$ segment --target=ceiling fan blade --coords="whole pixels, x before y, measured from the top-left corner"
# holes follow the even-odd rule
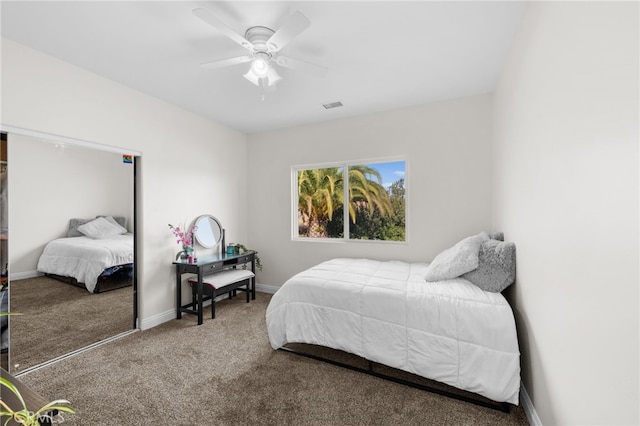
[[[305,30],[310,26],[310,22],[301,12],[296,12],[287,19],[287,20],[270,38],[267,42],[268,49],[272,52],[276,52],[280,50],[294,38]]]
[[[201,67],[208,69],[217,69],[225,67],[243,63],[250,62],[253,58],[249,56],[241,56],[243,57],[238,57],[221,60],[214,61],[201,64]]]
[[[253,48],[253,44],[247,40],[241,35],[234,31],[223,22],[210,12],[208,10],[201,8],[197,8],[192,11],[195,15],[234,41],[247,49],[252,50]]]
[[[284,68],[301,71],[316,75],[321,77],[326,75],[328,71],[328,68],[315,64],[297,59],[287,57],[283,56],[278,56],[275,60],[276,63]]]

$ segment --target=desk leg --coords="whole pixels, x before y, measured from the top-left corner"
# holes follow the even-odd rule
[[[197,302],[198,306],[197,310],[198,320],[198,325],[202,325],[203,323],[203,282],[202,270],[198,267],[198,272],[197,295],[198,299]]]
[[[256,296],[256,292],[255,273],[255,257],[256,256],[252,257],[251,266],[252,273],[255,275],[251,279],[251,296],[252,300],[255,300]]]
[[[176,316],[177,320],[182,318],[182,313],[181,309],[182,305],[181,294],[181,278],[182,272],[181,274],[180,266],[176,265],[176,294],[177,306],[176,308],[177,312]]]

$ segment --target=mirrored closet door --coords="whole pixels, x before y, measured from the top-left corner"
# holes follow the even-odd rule
[[[13,134],[8,131],[8,157],[13,167],[8,172],[10,237],[9,242],[9,307],[12,313],[20,313],[9,317],[9,370],[14,373],[23,372],[41,364],[133,329],[136,321],[135,298],[135,177],[136,157],[89,143],[65,143],[65,139],[40,137],[22,134]]]
[[[8,169],[7,154],[7,138],[5,133],[0,133],[0,312],[8,315],[8,219],[7,176]],[[0,339],[1,343],[0,352],[0,366],[8,371],[8,355],[9,345],[8,316],[3,316],[0,316]]]

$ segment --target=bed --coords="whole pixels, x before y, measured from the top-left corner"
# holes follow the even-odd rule
[[[131,285],[133,272],[133,234],[127,232],[126,228],[119,224],[120,228],[114,226],[115,220],[109,216],[105,217],[100,216],[92,220],[86,220],[80,226],[77,219],[70,221],[70,229],[67,237],[56,239],[47,243],[39,259],[37,267],[38,271],[72,284],[85,287],[89,292],[94,293]]]
[[[520,384],[519,351],[514,318],[510,305],[499,291],[483,289],[470,280],[478,282],[488,277],[495,283],[495,275],[480,271],[497,258],[486,254],[485,243],[496,247],[503,243],[483,234],[466,256],[475,259],[475,263],[456,253],[450,252],[431,264],[364,259],[338,258],[323,262],[290,278],[273,296],[267,309],[266,319],[270,343],[274,349],[282,348],[289,343],[303,343],[333,348],[359,356],[368,360],[434,380],[500,403],[518,404]],[[450,264],[444,280],[439,276],[443,259]],[[513,254],[503,253],[502,261],[514,262]],[[514,282],[510,274],[504,282]],[[478,281],[474,274],[484,277]]]

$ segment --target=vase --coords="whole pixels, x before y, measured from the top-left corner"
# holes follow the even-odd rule
[[[192,246],[183,245],[182,249],[183,250],[177,253],[176,259],[179,259],[178,258],[182,261],[186,261],[190,258],[193,259],[194,249],[194,247]]]

